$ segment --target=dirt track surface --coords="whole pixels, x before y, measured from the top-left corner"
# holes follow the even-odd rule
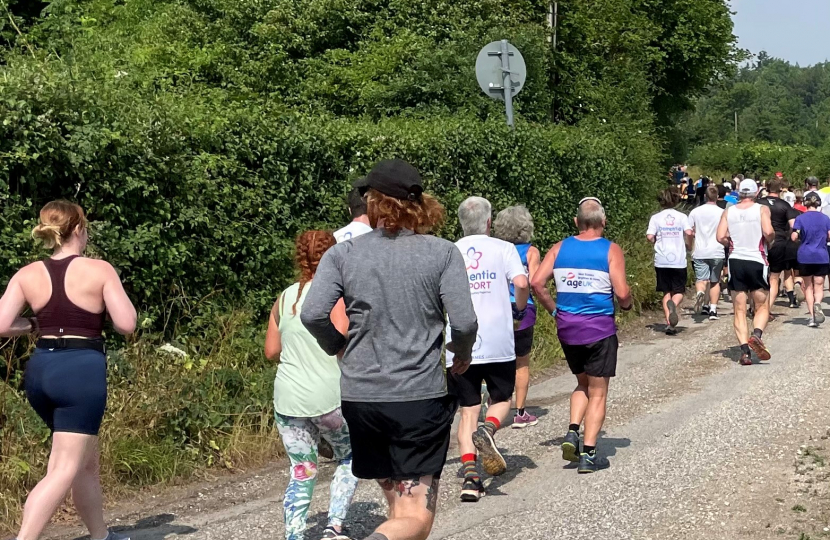
[[[502,429],[495,438],[506,456],[509,472],[488,482],[488,495],[476,504],[459,503],[458,454],[452,449],[444,473],[437,519],[431,538],[448,540],[581,538],[606,539],[672,539],[799,538],[802,532],[815,538],[828,534],[828,481],[830,401],[830,329],[807,329],[804,310],[775,309],[783,316],[769,326],[765,339],[774,359],[745,368],[736,363],[739,354],[732,329],[731,309],[724,304],[720,322],[683,317],[681,334],[666,338],[659,325],[622,344],[617,377],[612,380],[607,421],[598,451],[611,459],[611,469],[582,477],[562,459],[558,447],[568,423],[568,400],[574,378],[567,374],[546,380],[530,388],[530,410],[541,417],[538,426],[524,430]],[[279,462],[259,472],[147,496],[111,511],[111,523],[137,540],[211,540],[283,537],[282,496],[287,480],[287,465]],[[385,517],[385,507],[379,489],[371,482],[361,482],[346,525],[353,539],[363,539]],[[319,539],[325,520],[331,464],[323,464],[305,538]],[[82,528],[53,527],[50,539],[80,538]]]

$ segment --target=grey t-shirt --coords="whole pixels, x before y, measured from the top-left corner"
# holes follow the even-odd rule
[[[445,240],[404,230],[392,236],[380,229],[334,246],[322,258],[304,304],[300,320],[328,354],[334,354],[347,345],[341,364],[341,394],[344,401],[367,402],[404,402],[446,396],[446,376],[441,360],[444,325],[449,314],[451,338],[457,351],[469,358],[474,344],[478,325],[472,302],[463,257],[455,245]],[[348,342],[334,327],[330,320],[330,312],[340,298],[344,299],[349,322]]]

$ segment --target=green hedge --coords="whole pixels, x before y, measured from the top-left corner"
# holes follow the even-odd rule
[[[144,323],[157,329],[196,313],[200,300],[209,296],[264,309],[292,277],[293,238],[305,228],[341,226],[347,219],[344,197],[351,181],[384,157],[407,158],[423,172],[427,187],[447,205],[450,219],[442,235],[456,237],[455,208],[468,195],[488,196],[496,209],[519,202],[527,204],[535,217],[538,243],[544,247],[571,232],[575,203],[585,195],[597,195],[607,203],[611,230],[621,232],[644,220],[659,176],[657,146],[648,135],[619,133],[605,126],[563,127],[521,123],[513,133],[498,119],[486,121],[464,116],[436,119],[399,119],[377,122],[295,114],[256,102],[225,101],[209,93],[185,95],[159,94],[155,100],[137,100],[132,91],[48,71],[18,72],[0,84],[0,178],[3,230],[0,240],[0,272],[7,279],[23,262],[37,256],[27,235],[39,206],[56,197],[74,198],[87,209],[94,224],[91,245],[122,271],[129,292],[149,318]]]
[[[766,142],[732,143],[714,143],[700,146],[691,151],[690,162],[706,170],[729,171],[734,174],[739,173],[758,179],[770,177],[780,171],[797,183],[809,176],[816,176],[823,180],[830,175],[830,146],[819,148],[806,145],[785,145]]]

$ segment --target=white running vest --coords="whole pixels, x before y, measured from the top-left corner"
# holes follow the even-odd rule
[[[763,233],[761,222],[761,205],[755,203],[749,208],[741,209],[736,206],[732,206],[727,209],[727,215],[728,229],[731,240],[730,259],[736,259],[756,262],[767,265],[767,248]]]

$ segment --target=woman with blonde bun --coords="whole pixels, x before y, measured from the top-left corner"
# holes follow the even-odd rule
[[[28,401],[52,432],[52,446],[47,474],[29,494],[24,508],[22,524],[16,540],[36,540],[70,490],[77,511],[89,531],[91,540],[113,540],[126,538],[108,530],[103,520],[103,500],[99,477],[98,433],[105,409],[107,394],[105,349],[102,334],[105,318],[108,313],[116,331],[125,335],[135,331],[136,311],[126,294],[118,275],[108,262],[83,257],[88,238],[86,220],[83,209],[75,203],[60,200],[47,203],[41,211],[39,223],[31,235],[54,253],[51,257],[24,267],[12,277],[0,301],[0,336],[9,337],[35,333],[39,334],[35,350],[26,367],[25,388]],[[35,313],[35,317],[20,318],[26,305]]]

